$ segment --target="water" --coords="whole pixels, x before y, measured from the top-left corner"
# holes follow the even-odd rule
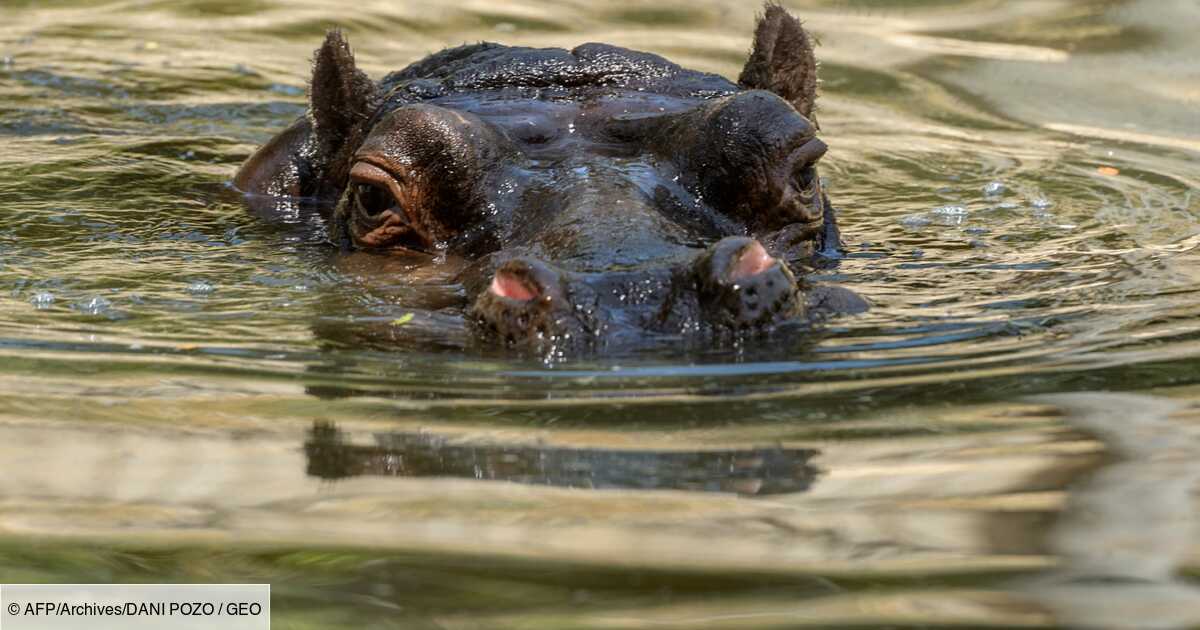
[[[820,36],[824,83],[819,116],[829,151],[822,174],[840,211],[850,256],[825,277],[868,296],[875,308],[798,342],[551,363],[465,348],[449,275],[369,256],[333,256],[301,220],[284,229],[255,219],[225,185],[242,158],[303,110],[308,59],[328,26],[345,27],[363,67],[376,77],[442,47],[481,39],[559,47],[597,40],[658,52],[691,67],[736,76],[748,48],[754,6],[737,2],[493,3],[359,2],[348,16],[327,2],[86,2],[7,2],[0,15],[0,581],[271,581],[277,627],[513,628],[991,626],[1200,627],[1196,522],[1200,404],[1200,121],[1195,2],[816,1],[787,3]]]

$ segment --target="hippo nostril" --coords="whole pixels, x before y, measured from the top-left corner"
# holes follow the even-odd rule
[[[712,246],[708,252],[699,258],[697,285],[701,292],[701,306],[708,321],[718,328],[739,331],[770,328],[780,321],[802,314],[802,306],[797,300],[797,283],[788,266],[779,259],[770,255],[764,245],[749,237],[727,237]]]
[[[494,276],[489,291],[494,295],[522,302],[531,300],[538,296],[539,291],[532,287],[522,278],[516,274],[505,270],[498,270]]]
[[[738,255],[729,271],[729,280],[735,281],[753,277],[769,269],[776,264],[776,260],[768,254],[763,246],[758,241],[751,241]]]

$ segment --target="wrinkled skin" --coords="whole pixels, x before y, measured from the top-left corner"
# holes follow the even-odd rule
[[[515,48],[486,43],[444,50],[375,82],[357,69],[347,43],[334,31],[316,53],[309,114],[271,140],[243,165],[234,184],[248,194],[326,200],[329,240],[347,250],[464,259],[470,264],[459,276],[468,302],[462,306],[477,336],[487,342],[555,350],[628,344],[650,334],[730,338],[769,332],[781,324],[865,309],[865,302],[845,289],[811,286],[796,277],[819,258],[836,258],[840,241],[835,214],[822,190],[815,166],[826,150],[815,125],[816,67],[809,39],[796,19],[770,4],[757,26],[751,54],[738,82],[681,68],[658,56],[600,44],[585,44],[572,50]]]

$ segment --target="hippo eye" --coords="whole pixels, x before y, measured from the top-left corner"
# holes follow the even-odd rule
[[[395,205],[390,192],[380,187],[370,183],[358,183],[355,187],[355,193],[357,201],[361,209],[369,216],[375,216],[387,210]]]
[[[797,187],[802,193],[809,194],[812,192],[817,179],[816,170],[812,165],[803,165],[795,171],[795,182]]]

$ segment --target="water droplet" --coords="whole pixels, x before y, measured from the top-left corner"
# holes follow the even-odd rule
[[[193,295],[209,295],[215,291],[215,287],[212,285],[204,281],[196,281],[187,286],[187,292]]]
[[[948,205],[936,208],[931,212],[942,224],[949,225],[959,225],[966,219],[968,212],[965,207],[957,205]]]
[[[49,292],[38,292],[30,298],[30,302],[37,310],[45,310],[51,308],[55,300],[55,298],[53,294]]]
[[[111,309],[112,305],[111,301],[101,296],[95,296],[85,301],[76,303],[75,308],[81,312],[90,315],[99,315],[107,313]]]
[[[1035,208],[1040,209],[1048,209],[1055,204],[1047,197],[1040,195],[1030,199],[1029,203]]]
[[[946,206],[942,206],[934,209],[933,213],[941,216],[954,217],[961,217],[966,216],[968,212],[965,207],[956,205],[948,205]]]

